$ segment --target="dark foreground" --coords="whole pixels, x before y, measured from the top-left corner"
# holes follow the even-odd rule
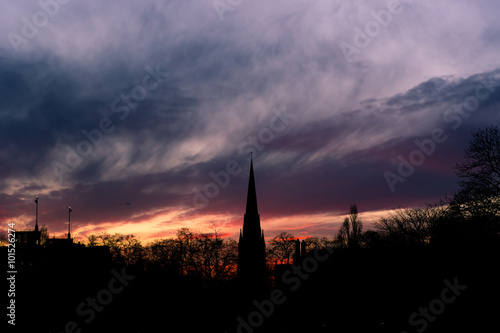
[[[235,281],[207,281],[194,277],[180,277],[166,270],[114,266],[106,260],[87,261],[75,254],[71,260],[68,253],[50,254],[50,259],[41,260],[42,264],[21,266],[16,276],[16,294],[15,331],[34,332],[302,332],[500,332],[500,276],[498,264],[499,244],[486,246],[460,247],[441,249],[385,249],[336,250],[331,254],[323,250],[305,260],[297,267],[282,267],[271,289],[259,294],[242,287]],[[4,316],[4,323],[10,318]]]

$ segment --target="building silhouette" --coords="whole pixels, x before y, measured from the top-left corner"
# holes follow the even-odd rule
[[[295,252],[293,256],[293,262],[294,264],[298,264],[307,254],[306,248],[306,244],[304,240],[302,240],[302,242],[298,239],[296,239],[295,242]]]
[[[36,205],[35,221],[35,225],[34,229],[24,230],[16,230],[15,234],[16,236],[16,243],[23,248],[30,248],[44,246],[69,246],[76,245],[71,237],[70,228],[70,215],[68,217],[68,230],[67,237],[59,238],[54,237],[50,238],[47,236],[48,232],[46,227],[42,225],[42,230],[39,230],[38,219],[38,210],[39,198],[40,197],[36,196],[34,201]],[[69,214],[71,213],[72,210],[69,206]]]
[[[21,245],[22,246],[35,246],[40,245],[41,241],[41,233],[38,229],[36,226],[34,230],[16,230],[15,234],[16,236],[16,243]]]
[[[237,275],[238,279],[244,288],[249,291],[264,291],[267,287],[266,252],[264,232],[261,228],[260,221],[260,216],[258,212],[257,199],[254,174],[253,169],[253,160],[251,160],[247,197],[246,208],[244,216],[243,228],[240,232],[238,247],[238,260]]]
[[[40,197],[36,196],[34,201],[36,205],[35,222],[35,226],[34,230],[16,230],[16,243],[17,243],[23,246],[37,246],[41,244],[41,232],[39,231],[38,220],[38,201]]]

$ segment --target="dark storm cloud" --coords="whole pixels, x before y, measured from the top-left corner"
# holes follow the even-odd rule
[[[31,64],[20,62],[0,63],[2,112],[0,134],[2,142],[2,154],[6,161],[1,165],[3,177],[27,172],[37,174],[49,162],[50,148],[70,146],[73,150],[79,141],[88,139],[82,131],[91,131],[99,126],[100,121],[107,116],[115,125],[117,135],[133,136],[146,129],[167,144],[172,141],[181,139],[186,129],[192,127],[192,123],[179,121],[196,105],[196,99],[183,97],[181,92],[171,82],[157,89],[156,93],[164,98],[151,98],[135,108],[131,113],[129,121],[121,121],[117,118],[121,113],[114,114],[110,106],[111,102],[123,93],[129,94],[131,89],[139,83],[146,72],[134,79],[130,73],[125,80],[122,75],[112,79],[108,77],[108,84],[117,88],[107,89],[109,93],[105,95],[98,89],[94,88],[94,84],[99,85],[100,77],[81,82],[85,75],[82,68],[69,71],[45,63]],[[88,166],[97,172],[102,171],[98,166],[100,160]],[[127,90],[123,88],[122,80],[130,82]]]
[[[67,111],[74,95],[70,92],[74,80],[61,73],[57,73],[45,63],[9,62],[3,60],[0,64],[0,98],[1,110],[0,139],[2,143],[1,147],[3,162],[0,168],[4,177],[25,172],[35,173],[39,171],[38,166],[47,152],[46,149],[54,143],[57,131],[73,118],[66,112],[61,112],[61,109]]]
[[[372,100],[373,108],[365,103],[364,108],[369,111],[360,110],[333,117],[320,123],[310,123],[282,137],[269,146],[270,150],[293,151],[297,153],[295,160],[290,160],[291,164],[276,163],[269,177],[262,182],[270,185],[263,192],[268,194],[267,203],[272,202],[270,207],[283,207],[283,211],[302,213],[306,211],[319,211],[328,207],[339,209],[352,201],[358,201],[368,210],[379,208],[392,208],[418,202],[431,203],[456,189],[456,178],[451,167],[461,161],[471,133],[479,128],[498,122],[498,108],[500,104],[500,70],[463,79],[433,78],[402,94],[376,103]],[[433,150],[421,165],[415,167],[415,171],[404,184],[398,185],[397,197],[391,194],[383,176],[385,171],[394,170],[397,166],[393,161],[400,155],[408,160],[413,151],[421,149],[415,142],[429,142],[435,128],[441,129],[447,140],[434,143]],[[309,168],[303,168],[304,174],[289,172],[297,164],[329,145],[333,145],[335,149],[310,162]],[[421,114],[420,124],[411,119],[401,123],[397,118],[416,112]],[[468,102],[478,100],[477,108],[472,110]],[[390,133],[376,142],[371,138]],[[461,112],[450,112],[460,106]],[[281,173],[289,176],[275,177]],[[434,90],[437,81],[440,87]],[[271,208],[275,212],[280,208]],[[391,125],[399,122],[397,127]],[[341,149],[347,146],[349,150]]]
[[[255,162],[261,209],[268,217],[342,210],[353,202],[357,202],[363,210],[387,209],[438,198],[454,190],[456,181],[450,166],[462,156],[471,131],[497,117],[499,81],[497,71],[459,80],[433,78],[403,94],[383,100],[365,101],[361,109],[331,117],[327,121],[307,123],[284,132],[268,145]],[[89,163],[75,174],[75,186],[50,192],[47,219],[53,220],[58,213],[56,207],[79,202],[81,224],[95,224],[101,221],[139,221],[151,215],[147,213],[131,219],[132,214],[157,210],[153,215],[161,213],[161,208],[189,207],[194,209],[192,188],[202,186],[214,181],[209,174],[224,170],[228,160],[236,160],[243,171],[231,178],[229,186],[220,189],[220,195],[210,201],[208,207],[194,211],[194,214],[225,212],[236,214],[243,209],[248,169],[247,157],[237,152],[237,145],[232,144],[227,153],[203,163],[190,164],[187,160],[183,165],[165,172],[131,175],[124,179],[96,182],[103,173],[127,171],[106,163],[102,160]],[[429,120],[421,120],[429,127],[417,135],[407,135],[408,130],[398,131],[387,125],[388,119],[400,117],[401,113],[414,112],[427,113],[429,109],[441,110],[445,104],[451,109],[452,102],[459,102],[474,94],[479,81],[478,77],[484,79],[495,91],[470,118],[466,119],[456,133],[443,119],[440,111]],[[450,139],[436,148],[436,152],[403,184],[398,185],[397,197],[391,194],[383,177],[384,172],[395,168],[391,161],[398,155],[406,156],[416,149],[415,139],[423,140],[433,127],[440,125],[445,129]],[[139,113],[137,121],[119,130],[141,147],[143,138],[156,135],[158,142],[169,146],[168,140],[179,141],[185,136],[161,124],[164,117],[159,117],[155,124]],[[140,149],[131,147],[128,165],[140,164],[145,158]],[[37,185],[32,184],[18,190],[16,195],[5,199],[16,207],[22,206],[20,194]],[[26,152],[32,149],[29,142],[20,140],[16,145]],[[383,140],[366,143],[372,136],[389,131],[390,135],[382,136]],[[43,150],[40,140],[33,139],[40,149],[34,151],[41,155],[50,153]],[[59,122],[57,117],[50,117],[54,130],[58,131]],[[437,81],[441,83],[440,93],[423,87],[433,87]],[[294,157],[290,160],[279,157],[283,152],[292,152]],[[28,117],[19,121],[39,129]],[[122,206],[127,200],[135,203],[128,211]],[[272,162],[266,161],[266,154],[279,156]],[[93,124],[99,117],[89,119],[86,123]],[[298,168],[305,161],[309,161],[307,167]],[[12,217],[20,211],[13,211],[8,216]],[[267,123],[263,122],[256,126],[262,128]],[[413,105],[412,111],[408,111],[407,105]],[[450,88],[458,85],[460,89],[454,90]],[[324,150],[320,156],[311,157]],[[22,160],[16,160],[18,168]],[[190,133],[187,126],[183,131]],[[69,103],[63,99],[60,104]],[[241,135],[241,141],[248,135]],[[332,145],[332,150],[324,149]],[[31,205],[27,201],[25,209]],[[31,160],[26,166],[29,170]]]
[[[249,149],[253,144],[260,208],[270,217],[345,210],[356,201],[362,210],[377,210],[431,201],[456,188],[451,166],[461,158],[471,131],[498,121],[500,71],[494,34],[499,29],[493,15],[497,2],[483,2],[477,6],[465,1],[434,3],[401,2],[401,9],[359,53],[353,63],[348,63],[338,45],[343,42],[354,43],[355,31],[374,19],[372,11],[385,10],[387,2],[306,2],[281,0],[271,3],[262,1],[246,2],[225,13],[222,21],[210,2],[152,1],[137,3],[68,2],[15,53],[7,37],[0,40],[0,182],[3,196],[2,217],[10,220],[31,211],[31,196],[41,193],[46,199],[46,221],[65,220],[60,208],[78,202],[82,226],[145,220],[182,207],[189,218],[223,212],[236,215],[242,213],[247,182]],[[397,173],[398,156],[409,157],[417,141],[431,137],[433,129],[441,127],[448,138],[392,193],[383,175],[387,171]],[[203,193],[204,186],[214,182],[212,174],[225,170],[232,159],[242,168],[202,209],[193,204],[195,188]],[[20,2],[9,7],[10,15],[1,12],[1,37],[11,32],[21,33],[23,15],[29,18],[41,8],[35,3]],[[475,95],[479,84],[488,85],[475,111],[457,115],[453,108]],[[281,131],[270,131],[276,110],[286,108],[292,115]],[[79,146],[93,151],[68,162]],[[123,201],[134,201],[130,207],[121,207]]]

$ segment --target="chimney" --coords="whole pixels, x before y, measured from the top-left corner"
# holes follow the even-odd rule
[[[299,262],[301,255],[300,250],[301,250],[300,246],[300,242],[297,238],[297,240],[295,240],[295,246],[294,263],[295,263]]]
[[[305,256],[306,254],[306,245],[305,240],[302,240],[301,245],[301,257]]]

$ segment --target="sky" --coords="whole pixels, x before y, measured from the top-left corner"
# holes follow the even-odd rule
[[[18,229],[34,228],[35,196],[39,195],[39,225],[47,225],[50,236],[63,236],[67,231],[68,207],[72,206],[72,235],[81,240],[91,233],[133,233],[144,242],[175,235],[177,230],[186,226],[197,232],[217,232],[228,237],[236,237],[242,225],[252,151],[261,224],[268,239],[283,230],[300,237],[334,237],[351,204],[357,204],[366,229],[392,209],[430,205],[459,189],[452,167],[461,161],[473,131],[499,122],[500,97],[500,2],[493,0],[392,1],[288,0],[174,0],[116,1],[26,0],[2,3],[0,11],[0,219],[4,225],[15,222]]]

